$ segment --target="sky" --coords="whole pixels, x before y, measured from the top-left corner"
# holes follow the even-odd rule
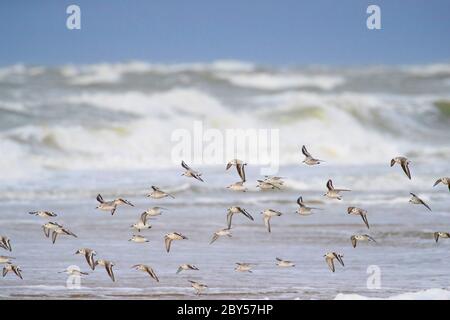
[[[219,60],[239,60],[256,63],[279,65],[303,65],[320,64],[329,65],[412,64],[450,62],[450,0],[313,0],[309,1],[293,0],[132,0],[17,0],[0,2],[0,65],[9,65],[19,63],[38,65],[83,64],[137,60],[159,63],[203,62]],[[66,7],[76,3],[81,9],[81,30],[67,30],[66,25]],[[367,8],[371,3],[381,7],[381,30],[368,30],[366,26]]]

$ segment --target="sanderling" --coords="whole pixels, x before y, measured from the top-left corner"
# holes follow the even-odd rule
[[[265,226],[266,226],[269,233],[271,232],[271,228],[270,221],[272,217],[276,216],[280,216],[283,214],[280,212],[275,210],[269,209],[267,209],[262,212]]]
[[[370,229],[367,217],[367,211],[363,209],[355,207],[348,207],[347,212],[352,215],[357,215],[361,216],[361,217],[363,221],[369,230],[369,227]]]
[[[308,165],[316,165],[322,163],[320,162],[325,162],[325,161],[317,159],[316,159],[313,157],[311,155],[307,150],[304,144],[302,147],[302,152],[305,157],[305,158],[302,162]]]
[[[197,295],[199,295],[205,290],[209,287],[208,286],[204,284],[195,281],[189,280],[187,280],[191,283],[191,285],[195,290]]]
[[[149,242],[149,240],[143,236],[139,235],[132,235],[132,239],[131,237],[128,241],[130,241],[138,243],[142,243]]]
[[[395,165],[396,163],[401,165],[402,168],[404,172],[411,181],[411,175],[409,167],[410,161],[405,157],[396,157],[392,159],[390,165],[391,167]]]
[[[11,252],[12,251],[11,242],[9,238],[5,236],[0,236],[0,247]]]
[[[252,273],[252,271],[251,269],[253,264],[249,263],[245,263],[237,262],[234,270],[236,271],[243,272],[247,272]]]
[[[189,264],[181,264],[177,270],[176,274],[179,274],[181,271],[186,270],[184,271],[191,270],[197,270],[195,271],[199,270],[195,265]]]
[[[444,184],[442,185],[447,185],[450,192],[450,177],[443,177],[439,179],[434,183],[433,187],[437,186],[440,183]]]
[[[112,280],[114,282],[115,282],[115,278],[114,276],[113,269],[112,269],[115,264],[113,262],[106,260],[102,259],[98,259],[100,260],[95,261],[95,265],[99,265],[104,266],[109,276]]]
[[[227,170],[233,166],[233,165],[236,166],[237,171],[243,183],[244,182],[246,181],[245,172],[245,167],[247,164],[248,163],[244,163],[242,160],[236,159],[234,159],[227,163],[226,170]]]
[[[146,196],[155,199],[159,199],[167,197],[175,198],[174,196],[170,194],[159,189],[159,188],[155,186],[151,186],[152,191]]]
[[[362,234],[360,235],[352,235],[350,239],[351,239],[352,246],[355,248],[357,244],[358,241],[363,241],[374,242],[376,243],[375,239],[374,239],[370,236],[366,234]]]
[[[59,228],[57,228],[52,231],[52,243],[54,244],[58,235],[70,235],[76,238],[77,238],[77,236],[69,230],[65,228],[61,227]]]
[[[22,271],[19,267],[10,263],[7,263],[3,268],[3,277],[5,277],[7,273],[11,271],[15,273],[20,279],[24,279],[23,278],[21,274],[21,270]]]
[[[181,175],[188,177],[192,177],[202,182],[204,182],[204,181],[201,177],[202,173],[196,171],[192,169],[183,161],[182,161],[181,165],[186,171]]]
[[[425,206],[428,210],[432,211],[430,207],[421,199],[416,195],[414,193],[410,193],[411,197],[411,199],[409,201],[410,203],[415,204],[420,204]]]
[[[94,256],[96,255],[96,251],[93,250],[88,248],[81,248],[76,251],[75,254],[83,254],[88,264],[92,270],[95,270],[95,265]]]
[[[50,231],[60,228],[63,228],[63,226],[55,222],[48,222],[43,225],[42,226],[43,231],[45,236],[48,238],[50,234]]]
[[[49,211],[31,211],[33,212],[29,212],[29,214],[37,216],[44,218],[56,217],[58,215],[53,212]]]
[[[254,219],[246,210],[240,207],[236,206],[233,206],[227,209],[227,217],[228,229],[230,229],[231,228],[232,220],[233,215],[236,214],[241,213],[249,219],[253,221]]]
[[[110,211],[113,216],[118,206],[123,204],[133,206],[134,208],[134,205],[128,201],[124,199],[120,198],[110,201],[104,201],[103,197],[99,194],[98,194],[96,199],[100,204],[95,208],[105,211]]]
[[[133,268],[140,271],[146,272],[152,278],[158,282],[159,282],[159,280],[155,272],[150,266],[143,264],[138,264],[131,267]]]
[[[309,215],[313,214],[312,210],[320,210],[319,208],[309,207],[304,204],[302,196],[300,196],[297,200],[297,205],[298,203],[299,207],[296,212],[297,213],[301,215]]]
[[[143,212],[140,217],[140,218],[137,222],[130,226],[130,227],[135,229],[139,232],[144,229],[149,229],[153,227],[148,223],[147,224],[147,220],[151,218],[147,212]]]
[[[437,243],[440,237],[443,238],[450,238],[450,233],[446,232],[435,232],[434,234],[434,238],[436,242]]]
[[[346,189],[335,189],[334,187],[331,179],[329,179],[326,184],[328,191],[323,195],[329,198],[334,199],[342,200],[342,195],[341,197],[340,192],[350,191],[352,190]]]
[[[231,233],[230,228],[224,228],[219,230],[214,233],[212,238],[210,242],[210,244],[211,244],[216,241],[219,237],[224,236],[232,237]]]
[[[166,251],[169,252],[170,250],[171,244],[173,240],[178,240],[189,239],[180,233],[174,232],[171,233],[167,234],[164,236]]]
[[[277,261],[276,265],[280,267],[295,267],[295,265],[292,261],[284,260],[280,258],[277,257],[276,259]]]
[[[332,272],[335,272],[334,259],[337,259],[342,266],[344,267],[344,263],[342,259],[343,257],[344,256],[335,252],[329,252],[324,255],[327,264]]]
[[[234,183],[226,187],[227,188],[232,190],[233,191],[239,191],[246,192],[248,189],[244,186],[244,182],[243,181],[239,181],[239,182]]]
[[[262,190],[266,190],[281,189],[280,185],[276,183],[271,182],[264,180],[257,180],[258,184],[257,187],[261,189]]]

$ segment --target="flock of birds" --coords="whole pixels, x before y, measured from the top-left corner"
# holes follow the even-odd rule
[[[94,271],[97,265],[104,267],[111,280],[115,281],[113,268],[115,264],[109,260],[95,258],[97,254],[95,250],[88,248],[81,248],[74,253],[84,256],[89,267]],[[238,213],[253,221],[254,219],[248,211],[238,206],[233,206],[227,209],[227,227],[216,231],[211,238],[210,245],[222,237],[231,237],[232,217]],[[58,236],[77,236],[67,228],[55,222],[48,221],[42,227],[45,236],[55,243]],[[235,158],[227,164],[226,171],[234,166],[241,180],[227,187],[232,190],[244,192],[248,189],[243,185],[246,181],[245,172],[246,163]],[[139,221],[130,226],[139,232],[152,227],[149,222],[151,218],[160,215],[164,207],[152,207],[141,214]],[[99,193],[96,199],[99,203],[96,209],[104,211],[109,211],[113,216],[119,206],[124,205],[134,206],[130,201],[120,198],[106,202]],[[0,264],[3,264],[3,278],[11,271],[22,280],[22,271],[18,265],[13,264],[14,257],[0,255]],[[284,182],[282,177],[270,177],[266,176],[264,180],[257,180],[260,190],[281,189]],[[340,188],[335,188],[331,179],[326,182],[327,192],[323,195],[331,199],[342,200],[342,193],[351,191],[350,189]],[[328,252],[323,256],[330,270],[335,273],[335,260],[344,267],[343,255],[336,252]],[[394,157],[389,165],[399,164],[408,178],[411,180],[410,161],[405,157]],[[281,212],[271,209],[267,209],[262,212],[263,220],[268,232],[272,232],[270,222],[273,217],[282,216]],[[165,234],[164,239],[166,251],[169,252],[173,241],[189,239],[179,232]],[[176,198],[171,194],[153,185],[150,192],[147,196],[154,199]],[[308,207],[301,196],[297,200],[298,208],[296,212],[300,215],[307,216],[320,208]],[[361,208],[351,206],[347,209],[348,214],[361,217],[366,227],[370,228],[367,216],[367,211]],[[138,264],[131,267],[146,274],[159,283],[158,275],[150,266],[143,264]],[[185,170],[182,175],[204,182],[201,173],[194,170],[183,161],[181,165]],[[302,163],[311,166],[318,165],[325,161],[314,158],[308,151],[304,145],[301,150],[305,158]],[[352,246],[355,247],[359,241],[377,242],[369,234],[355,234],[350,237]],[[431,211],[431,207],[415,194],[410,192],[411,198],[409,203],[422,205]],[[209,286],[199,282],[189,280],[196,294],[200,294]],[[58,216],[54,212],[46,211],[34,211],[28,213],[48,219]],[[11,240],[5,236],[0,236],[0,247],[12,252]],[[251,272],[252,264],[238,262],[234,270],[241,272]],[[294,267],[295,263],[276,257],[278,267]],[[181,264],[176,273],[191,270],[199,270],[195,265],[187,264]],[[61,271],[74,276],[88,275],[88,273],[72,268]],[[139,234],[135,234],[128,240],[137,243],[149,242],[146,238]],[[450,238],[450,232],[434,232],[434,238],[437,243],[440,238]],[[448,186],[450,192],[450,177],[444,177],[437,180],[434,184],[434,187],[441,183]]]

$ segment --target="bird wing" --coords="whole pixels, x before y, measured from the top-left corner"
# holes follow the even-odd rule
[[[344,266],[344,261],[343,263],[342,256],[340,255],[335,253],[334,255],[338,261],[339,261],[342,266]]]
[[[297,204],[300,206],[303,206],[303,200],[301,195],[297,200]]]
[[[439,233],[437,232],[435,232],[434,235],[435,242],[437,243],[439,238]]]
[[[196,173],[192,175],[194,176],[193,177],[198,180],[202,182],[204,182],[204,181],[200,176],[200,174]]]
[[[270,219],[272,217],[268,216],[264,216],[264,221],[265,225],[267,228],[269,233],[271,232]]]
[[[395,159],[391,159],[390,165],[391,167],[394,166],[395,162]]]
[[[436,180],[436,181],[433,186],[434,187],[438,185],[440,182],[441,184],[441,181],[443,180],[440,179]],[[29,213],[32,214],[32,212]]]
[[[92,270],[95,270],[95,265],[94,256],[92,252],[87,252],[89,253],[86,253],[85,257],[87,261],[88,264]]]
[[[5,266],[3,269],[2,275],[3,275],[4,278],[8,272],[8,268],[7,270]]]
[[[23,278],[20,271],[17,267],[13,267],[13,271],[20,279],[24,279]]]
[[[369,227],[370,229],[368,221],[367,216],[365,213],[361,212],[360,214],[362,218],[362,219],[369,230]]]
[[[143,212],[140,217],[140,220],[145,226],[147,221],[148,216],[147,212]]]
[[[240,212],[243,214],[249,219],[253,221],[255,219],[244,209],[239,207]],[[229,228],[230,230],[230,227]]]
[[[230,162],[228,162],[226,168],[227,171],[230,167],[231,169],[232,163]]]
[[[176,274],[179,274],[183,269],[181,266],[177,269]]]
[[[302,147],[302,152],[305,156],[306,157],[310,157],[312,158],[311,154],[308,152],[304,144]]]
[[[335,268],[334,263],[332,258],[328,257],[326,257],[326,259],[325,259],[327,264],[332,272],[335,272]]]
[[[56,240],[57,236],[57,234],[54,230],[52,233],[52,243],[54,244]]]
[[[154,279],[158,282],[159,282],[159,280],[156,274],[152,268],[147,268],[147,273]]]
[[[401,164],[401,166],[403,170],[409,179],[411,180],[411,175],[410,170],[408,164],[404,161],[402,161]]]
[[[182,160],[181,165],[182,167],[187,170],[191,170],[189,166],[183,161]]]
[[[219,237],[220,236],[216,233],[215,232],[210,242],[210,244],[211,244],[216,241]]]
[[[430,211],[432,211],[428,204],[426,204],[423,200],[419,199],[421,203],[422,204]]]
[[[115,277],[113,272],[111,263],[106,263],[105,266],[105,268],[108,274],[112,280],[114,283],[115,281]]]
[[[104,201],[102,196],[100,195],[102,194],[98,194],[96,198],[96,199],[99,203],[103,203]]]
[[[236,164],[236,168],[239,175],[242,181],[244,182],[246,181],[244,165],[242,164]]]
[[[50,230],[44,226],[42,226],[44,234],[48,239],[50,231]]]
[[[231,228],[233,214],[230,210],[227,215],[227,218],[228,228]]]
[[[166,251],[169,252],[170,250],[172,239],[171,239],[167,237],[166,236],[165,241]]]
[[[330,190],[330,191],[334,189],[333,184],[331,179],[328,180],[326,185],[328,190]]]
[[[352,235],[351,240],[352,246],[355,248],[357,244],[357,239],[353,236]]]

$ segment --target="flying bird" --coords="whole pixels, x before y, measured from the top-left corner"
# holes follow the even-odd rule
[[[262,212],[265,226],[266,226],[269,233],[271,232],[271,227],[270,222],[271,218],[277,216],[281,216],[282,214],[281,212],[274,210],[270,209],[266,209],[266,210]]]
[[[338,261],[344,268],[343,255],[339,254],[335,252],[329,252],[324,255],[325,259],[326,262],[332,272],[336,272],[335,271],[334,259],[338,260]]]
[[[435,232],[434,234],[434,238],[436,242],[437,243],[440,237],[443,238],[450,238],[450,233],[446,232]]]
[[[351,241],[353,248],[355,248],[357,244],[358,241],[363,241],[374,242],[376,243],[375,239],[374,239],[370,236],[366,234],[361,234],[363,235],[352,235],[351,237]]]
[[[405,157],[396,157],[392,159],[390,165],[391,167],[395,165],[396,164],[400,164],[403,170],[407,177],[411,180],[411,175],[409,167],[410,161]]]
[[[244,182],[246,181],[245,172],[245,165],[246,167],[247,163],[245,163],[241,160],[237,159],[233,159],[227,163],[226,170],[230,169],[232,166],[236,166],[237,171],[239,176],[240,176],[242,182]]]
[[[308,165],[317,165],[321,163],[321,162],[325,162],[325,161],[317,159],[313,157],[312,156],[307,150],[305,145],[303,145],[302,148],[302,152],[305,157],[305,158],[302,162]]]
[[[179,274],[181,271],[194,270],[198,271],[199,270],[195,265],[187,264],[181,264],[177,270],[176,274]]]
[[[139,264],[132,266],[132,268],[140,271],[145,272],[152,278],[157,282],[159,282],[159,280],[155,272],[150,266],[142,264]]]
[[[282,267],[295,267],[295,265],[292,261],[284,260],[280,258],[277,257],[276,259],[277,261],[277,266]]]
[[[331,178],[327,182],[326,186],[328,190],[324,195],[325,196],[332,199],[342,200],[342,195],[341,197],[340,192],[343,192],[352,191],[348,189],[338,189],[334,188]]]
[[[440,183],[444,184],[442,185],[447,185],[450,192],[450,177],[443,177],[439,179],[434,183],[433,187],[437,186]]]
[[[0,236],[0,247],[11,252],[12,251],[11,242],[9,238],[5,236]]]
[[[410,193],[411,197],[411,199],[409,201],[410,203],[415,204],[419,204],[423,205],[430,211],[432,211],[430,207],[421,199],[416,195],[414,193]]]
[[[253,221],[254,219],[245,209],[238,206],[233,206],[227,209],[227,217],[228,229],[230,229],[232,224],[232,218],[234,214],[238,214],[240,213],[247,217],[249,219]]]
[[[38,216],[44,218],[48,218],[55,217],[58,215],[53,212],[47,211],[33,211],[28,213],[31,215],[33,215]]]
[[[152,191],[146,196],[155,199],[159,199],[167,197],[175,198],[174,196],[168,193],[163,191],[157,187],[155,186],[151,186]]]
[[[7,263],[3,268],[3,277],[5,277],[7,273],[11,271],[15,273],[20,279],[24,279],[23,278],[21,274],[21,270],[22,271],[19,267],[10,263]]]
[[[196,171],[192,169],[183,161],[182,160],[181,166],[186,170],[182,175],[187,177],[191,177],[196,179],[202,182],[204,182],[204,181],[201,177],[202,173]]]
[[[210,244],[214,243],[218,238],[223,236],[227,236],[231,238],[232,237],[231,233],[230,228],[224,228],[219,230],[214,233],[212,239],[211,238]]]
[[[203,291],[207,289],[209,287],[206,285],[195,281],[189,280],[188,280],[191,284],[191,286],[195,289],[196,295],[200,295]]]
[[[113,270],[114,263],[110,261],[102,259],[100,259],[95,262],[95,265],[99,265],[104,266],[107,273],[113,282],[115,282],[115,278]]]
[[[300,196],[297,200],[297,205],[298,203],[299,207],[296,212],[297,213],[300,215],[304,215],[304,216],[313,214],[312,210],[321,210],[318,208],[310,207],[306,206],[303,200],[302,196]]]
[[[164,236],[165,242],[166,251],[169,252],[170,250],[171,245],[172,241],[177,240],[181,240],[188,239],[188,238],[180,233],[175,232],[167,234]]]
[[[110,201],[104,201],[103,197],[99,193],[96,198],[99,203],[101,203],[95,208],[97,209],[105,211],[110,211],[113,216],[116,210],[119,205],[125,205],[134,206],[132,203],[124,199],[120,198]]]
[[[89,266],[92,270],[95,270],[95,266],[96,266],[94,258],[95,254],[96,256],[96,251],[93,250],[89,248],[81,248],[76,251],[75,254],[79,254],[84,255],[85,258]]]
[[[363,209],[355,207],[348,207],[347,212],[351,215],[357,215],[361,216],[362,219],[365,224],[369,230],[369,227],[370,229],[367,217],[367,211]]]

